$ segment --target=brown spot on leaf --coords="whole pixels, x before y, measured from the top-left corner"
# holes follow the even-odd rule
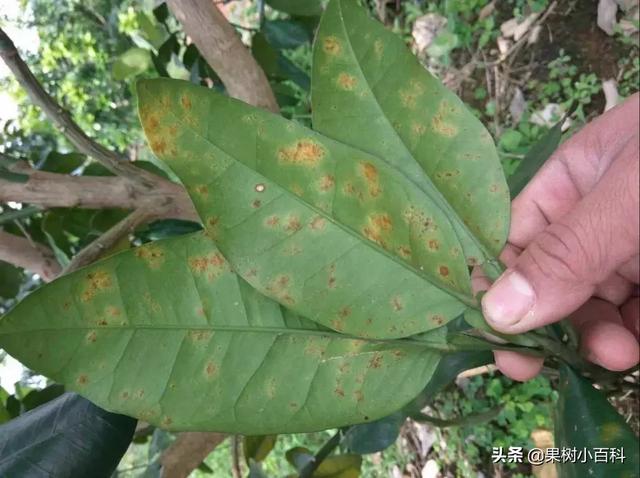
[[[208,361],[205,367],[205,375],[209,378],[210,378],[216,375],[218,371],[218,368],[216,364],[215,365],[212,361]]]
[[[334,394],[339,397],[342,398],[344,398],[345,394],[343,388],[339,387],[336,387],[334,390]]]
[[[424,124],[415,122],[413,122],[411,128],[412,132],[417,136],[421,136],[426,132],[426,128]]]
[[[351,308],[348,306],[344,306],[339,310],[338,314],[340,318],[345,318],[351,315]]]
[[[335,180],[334,176],[330,175],[325,175],[320,178],[319,183],[319,187],[320,191],[324,192],[328,191],[333,188],[335,184]]]
[[[315,216],[311,222],[310,223],[310,228],[315,231],[319,231],[324,229],[326,226],[326,219],[321,216]]]
[[[87,375],[85,374],[80,374],[77,379],[76,381],[78,385],[84,386],[85,385],[89,382],[89,379]]]
[[[352,75],[343,72],[339,74],[336,81],[339,87],[344,90],[350,91],[354,89],[357,82],[356,78]]]
[[[186,95],[182,95],[181,98],[181,103],[183,107],[184,108],[188,110],[192,108],[192,106],[191,99]]]
[[[97,270],[87,274],[86,279],[87,283],[81,297],[82,302],[87,302],[93,299],[97,293],[109,289],[112,285],[112,281],[110,275],[105,271],[101,270]]]
[[[169,427],[172,425],[173,421],[171,417],[167,416],[166,416],[162,419],[161,424],[161,426],[164,427]]]
[[[108,306],[106,309],[106,313],[111,316],[113,317],[117,317],[121,316],[121,310],[114,306]]]
[[[381,190],[379,184],[379,177],[377,168],[372,163],[368,162],[364,162],[360,164],[361,172],[367,183],[368,187],[368,191],[370,196],[374,197],[378,196]]]
[[[380,354],[381,353],[375,352],[369,362],[368,365],[369,368],[378,369],[382,366],[383,358],[384,357]]]
[[[394,296],[391,301],[392,306],[394,311],[398,312],[402,310],[404,307],[399,297],[398,296]]]
[[[208,186],[204,185],[197,185],[199,186],[195,186],[194,189],[196,192],[198,194],[203,197],[208,197],[209,191]]]
[[[152,243],[138,248],[135,251],[135,256],[143,260],[149,267],[153,269],[157,269],[164,261],[165,254],[162,248]]]
[[[302,227],[300,220],[298,216],[293,215],[288,218],[285,228],[287,231],[294,232],[299,231]]]
[[[457,135],[458,131],[457,127],[453,124],[446,121],[445,116],[447,113],[451,111],[447,102],[446,101],[442,101],[437,112],[433,117],[431,123],[432,130],[437,133],[443,136],[448,137],[452,137]]]
[[[341,53],[342,47],[338,39],[334,36],[327,36],[322,41],[323,50],[328,54],[332,56],[336,56]]]
[[[325,150],[323,146],[316,142],[310,139],[303,139],[298,141],[289,147],[281,148],[278,152],[278,157],[281,162],[311,167],[315,167],[324,156],[325,154]]]
[[[332,264],[329,269],[328,288],[333,289],[336,287],[336,284],[335,269],[336,268],[335,264]]]
[[[399,246],[398,248],[398,252],[400,256],[406,259],[411,257],[412,252],[410,247],[408,246]]]
[[[201,342],[210,340],[212,336],[212,332],[208,330],[191,330],[188,335],[189,339],[193,342]]]
[[[278,216],[274,215],[270,215],[272,216],[267,217],[265,221],[265,225],[266,225],[269,227],[275,227],[279,224],[279,220]]]
[[[159,126],[159,122],[156,116],[148,116],[146,122],[147,129],[151,134],[155,132],[158,128]]]
[[[151,147],[154,152],[160,155],[164,155],[166,151],[167,147],[167,144],[165,140],[161,139],[155,139],[151,141]]]
[[[266,289],[267,293],[274,297],[278,301],[287,305],[292,305],[296,302],[289,293],[290,276],[282,274],[277,276],[267,285]]]
[[[438,325],[442,325],[444,322],[444,317],[441,316],[441,315],[433,314],[435,315],[431,315],[429,319],[434,323]]]
[[[252,207],[257,209],[258,208],[261,206],[261,201],[257,199],[253,201],[251,205],[252,205]]]
[[[489,189],[489,190],[491,193],[495,193],[498,192],[499,188],[500,187],[496,184],[492,184]]]
[[[97,335],[95,331],[90,331],[86,336],[86,341],[90,343],[95,343],[97,339]]]
[[[435,251],[439,250],[439,245],[440,247],[439,241],[435,239],[432,239],[428,241],[428,247],[431,251]]]
[[[439,274],[444,277],[447,277],[449,274],[449,269],[447,266],[441,265],[438,270]]]
[[[371,217],[372,223],[378,228],[383,231],[388,231],[392,229],[392,223],[391,219],[388,214],[384,213],[382,214],[378,214]]]
[[[207,273],[207,279],[211,281],[217,278],[221,275],[228,269],[226,260],[218,251],[204,256],[200,256],[189,258],[188,262],[191,270],[196,273],[203,274]]]

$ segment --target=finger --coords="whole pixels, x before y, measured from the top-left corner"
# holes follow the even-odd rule
[[[606,301],[597,299],[591,299],[568,317],[579,332],[581,353],[590,361],[610,370],[617,371],[625,370],[635,365],[638,361],[639,348],[637,339],[625,326],[619,310],[616,306]]]
[[[640,283],[640,255],[636,254],[636,255],[624,264],[619,268],[618,273],[629,281],[634,284]]]
[[[601,180],[569,213],[537,235],[515,262],[492,286],[482,300],[484,315],[495,329],[507,333],[518,333],[554,322],[571,313],[593,295],[596,285],[608,278],[619,267],[638,253],[639,219],[638,166],[637,153],[639,148],[637,135],[626,146]]]
[[[602,282],[596,286],[594,294],[595,296],[618,306],[624,303],[630,296],[634,287],[632,283],[616,272],[615,272]]]
[[[622,306],[620,310],[623,322],[626,328],[630,330],[637,340],[640,340],[640,300],[637,296],[630,299]]]
[[[635,94],[621,105],[609,111],[586,126],[562,145],[551,157],[531,181],[512,203],[512,221],[509,237],[509,242],[521,248],[526,247],[537,234],[569,212],[592,189],[620,151],[637,132],[639,105],[639,95]]]
[[[495,362],[498,369],[505,375],[514,380],[521,381],[526,381],[538,375],[542,368],[544,359],[541,357],[536,357],[509,351],[494,351]]]
[[[640,349],[637,340],[631,331],[621,324],[600,320],[587,322],[580,333],[582,353],[591,361],[603,367],[613,371],[623,371],[636,365],[639,360]]]

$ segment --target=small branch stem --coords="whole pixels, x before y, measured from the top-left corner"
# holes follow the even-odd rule
[[[240,462],[240,441],[238,435],[233,435],[231,439],[232,439],[231,448],[232,448],[231,452],[232,460],[232,472],[233,478],[242,478],[242,472]]]
[[[75,256],[62,273],[66,274],[87,265],[96,260],[107,250],[113,246],[119,240],[126,235],[131,233],[137,226],[145,222],[150,217],[151,213],[148,209],[142,208],[135,210],[91,243],[77,254]]]
[[[314,472],[320,465],[337,447],[339,445],[342,438],[342,430],[338,430],[323,446],[315,455],[313,460],[306,465],[300,472],[299,478],[310,478]]]

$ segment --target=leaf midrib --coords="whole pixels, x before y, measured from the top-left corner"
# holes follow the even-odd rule
[[[145,324],[135,325],[101,326],[91,326],[87,325],[56,327],[33,328],[13,331],[0,331],[0,336],[5,336],[43,332],[88,331],[112,330],[121,331],[154,330],[201,331],[240,333],[261,333],[275,335],[287,335],[320,336],[332,339],[351,340],[376,344],[387,344],[403,346],[416,346],[432,350],[443,351],[449,351],[450,347],[444,343],[409,338],[397,339],[377,339],[365,338],[331,331],[315,330],[297,328],[254,326],[249,325],[241,326],[201,325]]]

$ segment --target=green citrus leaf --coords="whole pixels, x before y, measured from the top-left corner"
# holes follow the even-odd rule
[[[365,10],[352,1],[332,0],[322,18],[314,46],[312,96],[314,129],[333,138],[377,155],[399,170],[436,202],[452,221],[469,263],[476,264],[496,256],[504,246],[509,228],[509,193],[495,147],[489,133],[457,97],[426,71],[416,58],[408,50],[400,37],[369,17]]]
[[[185,185],[207,230],[236,272],[255,288],[295,312],[338,331],[365,337],[403,337],[434,328],[459,315],[466,303],[473,305],[468,270],[455,233],[445,214],[420,189],[384,161],[320,135],[296,123],[187,82],[161,79],[138,82],[140,114],[147,138],[156,155],[168,164]]]
[[[266,0],[266,3],[272,8],[292,15],[307,16],[319,16],[322,12],[322,7],[321,0]]]
[[[344,436],[343,443],[346,448],[352,452],[360,454],[365,454],[376,453],[385,449],[394,443],[398,437],[402,426],[406,420],[406,414],[402,412],[397,412],[393,414],[376,421],[369,423],[361,424],[350,427]]]
[[[231,271],[228,263],[205,234],[201,232],[151,243],[112,256],[93,265],[64,276],[33,292],[0,320],[0,346],[31,369],[56,380],[108,410],[133,416],[165,429],[260,434],[314,431],[368,421],[390,414],[412,399],[436,367],[440,354],[433,349],[445,341],[440,329],[430,334],[432,343],[409,340],[377,341],[341,335],[292,314],[273,301],[261,295]]]
[[[149,50],[137,47],[132,47],[121,55],[114,61],[112,69],[113,76],[115,80],[121,80],[143,73],[150,67],[152,62]]]
[[[640,452],[637,438],[629,426],[608,401],[601,391],[595,389],[589,381],[579,375],[566,364],[560,364],[559,397],[555,422],[555,447],[575,449],[582,453],[582,458],[566,461],[558,465],[559,476],[563,478],[581,478],[586,476],[631,478],[636,476],[640,467]],[[624,454],[624,461],[619,458],[620,449]],[[614,457],[610,449],[617,450],[618,455]]]
[[[560,143],[562,135],[562,121],[554,126],[539,139],[531,148],[522,160],[515,171],[509,178],[509,186],[511,197],[514,198],[519,194],[556,149]]]
[[[0,462],[0,477],[42,477],[111,476],[128,447],[135,429],[136,421],[129,417],[113,414],[99,408],[78,395],[67,393],[12,420],[0,427],[0,448],[2,455]]]
[[[277,435],[252,435],[250,436],[245,436],[243,440],[243,448],[245,460],[248,466],[250,465],[252,460],[259,462],[264,460],[274,447],[277,440]]]

